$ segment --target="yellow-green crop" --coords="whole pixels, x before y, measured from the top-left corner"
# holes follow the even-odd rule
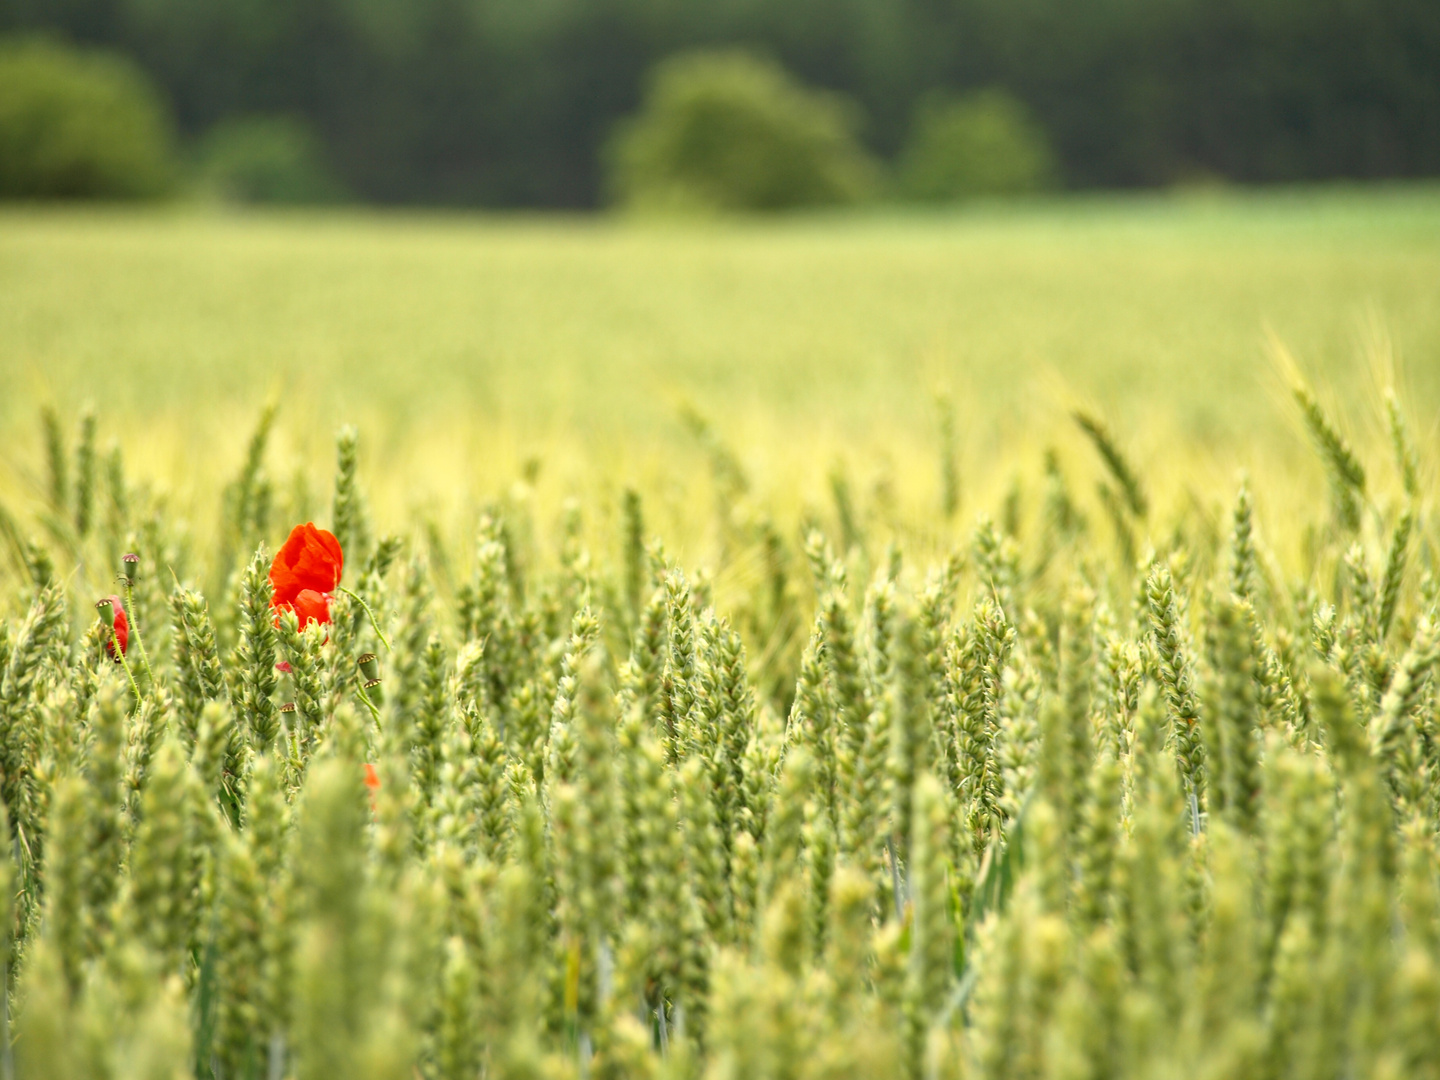
[[[1087,207],[990,216],[641,232],[607,225],[10,215],[3,239],[10,473],[0,501],[0,959],[0,1073],[28,1078],[853,1078],[1430,1077],[1440,1075],[1440,696],[1440,591],[1430,423],[1437,221],[1431,195]],[[271,553],[305,519],[337,534],[345,566],[322,626],[272,610]],[[1415,361],[1410,388],[1348,363],[1356,317],[1374,297],[1397,352]],[[122,663],[95,603],[113,593],[128,616]]]

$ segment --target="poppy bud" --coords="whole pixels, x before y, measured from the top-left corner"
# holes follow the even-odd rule
[[[96,602],[97,615],[109,632],[104,643],[106,651],[118,663],[128,647],[129,629],[129,622],[119,596],[111,595]]]
[[[123,554],[121,561],[121,578],[133,584],[138,575],[138,567],[140,560],[138,554],[132,552]]]
[[[296,703],[292,702],[287,702],[281,705],[280,710],[283,713],[294,713],[297,709]]]
[[[378,659],[375,654],[368,652],[358,657],[357,663],[361,672],[367,680],[375,681],[379,679]]]
[[[376,705],[383,703],[383,691],[380,679],[374,679],[364,683],[364,688],[366,693]]]

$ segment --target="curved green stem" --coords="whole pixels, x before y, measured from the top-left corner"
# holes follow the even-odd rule
[[[377,708],[370,698],[363,685],[358,679],[356,682],[356,690],[361,700],[367,708],[376,724],[377,728],[381,728],[381,719]]]
[[[133,593],[133,583],[127,578],[124,585],[126,612],[129,621],[130,631],[134,635],[143,669],[152,688],[157,685],[148,658],[139,626],[139,621],[134,612]]]
[[[135,698],[137,710],[142,702],[142,696],[116,632],[112,625],[111,630],[111,646],[115,656],[122,666]]]
[[[392,651],[391,646],[380,627],[377,619],[370,607],[362,597],[347,588],[340,586],[336,586],[337,590],[357,602],[368,617],[377,636],[388,652]]]

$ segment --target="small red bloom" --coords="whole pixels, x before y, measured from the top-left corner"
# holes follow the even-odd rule
[[[324,624],[330,623],[329,601],[341,578],[343,567],[343,552],[334,535],[309,523],[295,527],[275,557],[269,575],[273,591],[272,608],[278,613],[285,611],[295,611],[302,630],[312,621]]]
[[[364,763],[364,786],[366,787],[372,812],[377,810],[377,795],[381,785],[381,781],[375,766],[370,763]]]
[[[107,635],[105,647],[112,660],[119,661],[120,657],[115,650],[115,645],[118,641],[120,655],[128,651],[128,619],[119,596],[112,595],[107,598],[111,602],[114,618],[114,634],[113,638]]]
[[[289,674],[293,671],[291,665],[286,661],[281,661],[275,664],[275,670],[283,674]]]

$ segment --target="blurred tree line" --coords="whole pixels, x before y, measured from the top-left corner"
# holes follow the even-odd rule
[[[736,45],[771,56],[805,82],[844,93],[861,106],[864,140],[877,155],[894,159],[935,94],[998,86],[1024,102],[1051,138],[1064,182],[1073,186],[1159,184],[1216,178],[1253,182],[1440,174],[1440,0],[0,0],[0,32],[50,30],[77,42],[115,46],[136,58],[168,94],[184,136],[197,140],[221,123],[258,115],[289,117],[309,125],[346,190],[377,201],[589,207],[602,198],[602,150],[618,119],[635,112],[652,65],[679,50]]]

